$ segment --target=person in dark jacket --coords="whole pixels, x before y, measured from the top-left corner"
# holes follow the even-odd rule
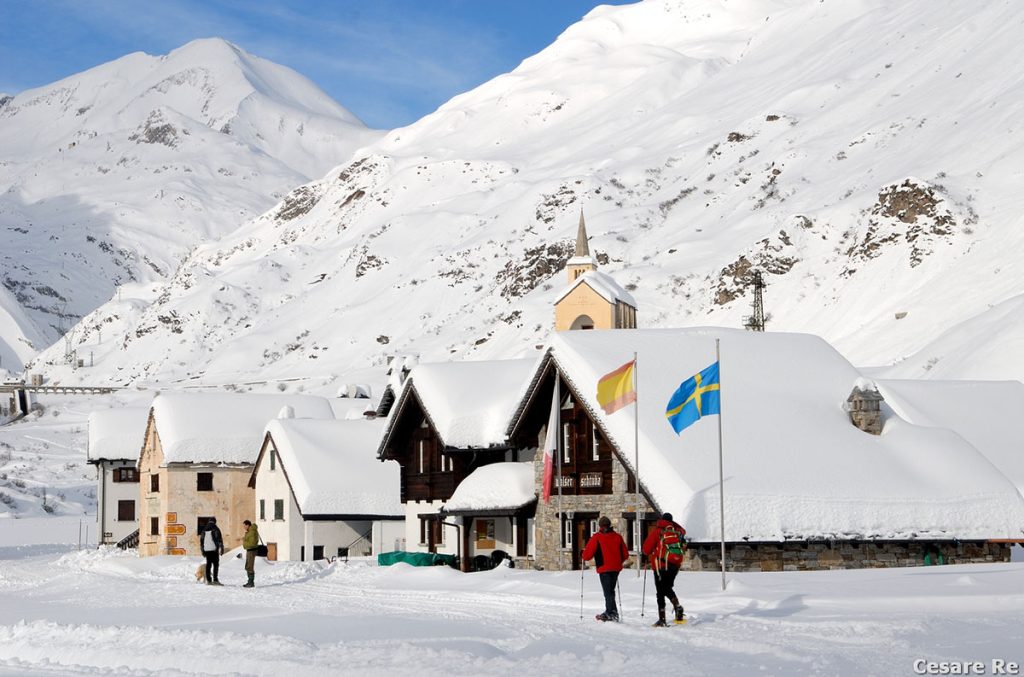
[[[201,549],[206,559],[205,577],[207,585],[222,585],[219,581],[219,560],[224,551],[222,535],[214,517],[210,517],[198,534]]]
[[[659,620],[654,624],[657,628],[666,626],[666,599],[672,602],[674,609],[674,620],[680,622],[684,620],[684,610],[673,589],[675,580],[683,560],[685,528],[673,521],[672,514],[665,512],[645,539],[642,550],[652,564],[654,573]]]
[[[599,521],[599,531],[588,540],[582,555],[584,560],[594,559],[597,572],[599,576],[605,599],[605,611],[596,616],[597,620],[606,621],[618,621],[619,617],[615,600],[615,593],[618,577],[629,554],[627,546],[621,536],[613,530],[610,519],[603,515]]]

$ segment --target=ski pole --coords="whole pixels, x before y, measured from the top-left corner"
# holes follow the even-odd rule
[[[644,612],[646,593],[647,569],[647,567],[644,567],[644,578],[642,592],[641,615],[642,619],[644,616]]]
[[[623,608],[621,590],[618,579],[616,579],[616,588],[618,593],[619,603],[619,614],[620,620],[623,616]]]
[[[584,591],[584,576],[585,564],[581,561],[581,567],[580,606],[580,621],[583,617]]]

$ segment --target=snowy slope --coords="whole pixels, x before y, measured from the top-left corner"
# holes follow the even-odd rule
[[[164,280],[198,242],[224,235],[271,206],[287,191],[349,159],[353,150],[379,136],[305,78],[291,70],[253,56],[218,38],[194,41],[162,57],[136,53],[40,88],[24,91],[0,104],[0,282],[0,356],[6,365],[25,361],[55,340],[85,314],[112,297],[118,284]]]
[[[745,286],[753,266],[766,272],[769,329],[817,333],[859,366],[887,365],[913,355],[895,376],[928,375],[927,364],[940,359],[942,378],[1024,377],[1019,314],[995,311],[1021,293],[1024,270],[1016,195],[1024,152],[1017,126],[1024,108],[1024,73],[1004,66],[1024,51],[1015,29],[1022,21],[1014,3],[826,2],[807,0],[650,0],[632,6],[597,8],[546,49],[511,72],[456,98],[410,127],[395,130],[323,179],[295,190],[276,207],[215,244],[199,247],[152,302],[140,296],[141,316],[103,307],[85,319],[74,340],[97,355],[97,368],[74,375],[56,367],[64,348],[49,351],[35,366],[65,380],[231,379],[314,376],[382,363],[385,353],[418,352],[425,360],[533,354],[553,324],[552,302],[566,283],[563,271],[581,207],[603,272],[611,273],[638,301],[640,326],[741,325],[752,301]],[[90,329],[109,325],[119,338],[101,347]]]

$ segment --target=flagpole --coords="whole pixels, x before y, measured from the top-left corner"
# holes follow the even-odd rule
[[[724,468],[723,459],[722,426],[721,385],[720,339],[716,339],[716,360],[719,370],[719,400],[718,423],[719,455],[720,485],[720,526],[721,548],[722,584],[722,590],[725,591],[726,587],[726,564],[725,541],[724,498]]]
[[[555,433],[555,449],[557,456],[557,477],[556,481],[558,492],[558,499],[557,503],[558,519],[559,539],[560,545],[565,533],[563,521],[562,504],[562,457],[563,453],[562,444],[561,419],[560,377],[557,367],[555,370],[555,397],[556,417],[555,424],[556,428]],[[564,569],[563,561],[564,548],[560,546],[559,551],[559,571]]]
[[[634,550],[637,560],[637,577],[640,578],[640,558],[641,514],[639,492],[639,458],[638,451],[639,445],[638,424],[639,412],[638,385],[638,358],[636,350],[634,356],[633,379],[633,387],[635,395],[634,408],[634,438],[635,448],[634,471],[635,497],[634,530]]]

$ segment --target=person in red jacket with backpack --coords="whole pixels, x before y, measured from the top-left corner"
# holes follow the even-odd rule
[[[686,532],[682,526],[674,522],[671,514],[666,512],[645,539],[642,550],[652,564],[654,572],[659,618],[654,627],[666,627],[666,598],[673,603],[675,622],[684,621],[684,610],[673,589],[674,582],[684,558],[685,543],[683,539]]]
[[[599,520],[599,531],[588,540],[582,555],[583,560],[594,559],[597,573],[600,579],[605,599],[605,611],[595,618],[601,621],[618,621],[619,617],[615,600],[615,593],[618,576],[630,554],[622,537],[612,529],[610,518],[603,516]]]

